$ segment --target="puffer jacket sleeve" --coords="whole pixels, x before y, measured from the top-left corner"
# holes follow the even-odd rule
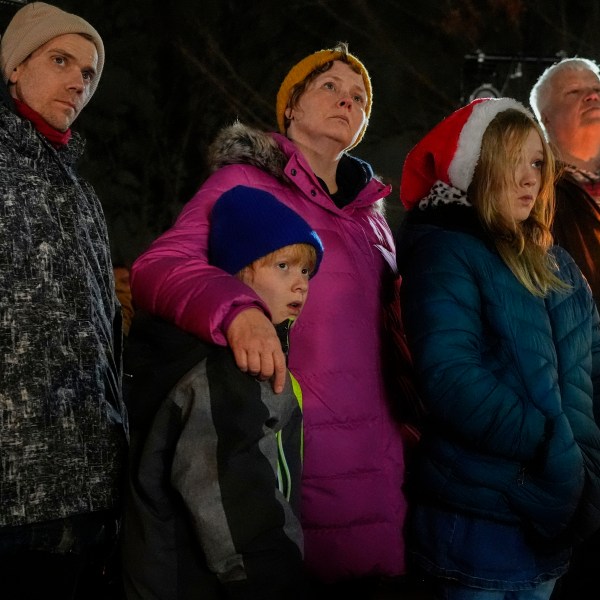
[[[482,366],[482,355],[485,351],[485,319],[480,292],[469,254],[477,251],[473,245],[470,249],[467,235],[458,244],[454,235],[438,229],[420,238],[417,251],[412,251],[402,267],[403,282],[401,288],[402,311],[408,339],[429,412],[434,422],[443,423],[444,435],[455,439],[462,445],[487,454],[525,462],[534,458],[544,438],[546,418],[533,404],[506,385],[491,371]]]
[[[592,333],[592,372],[593,394],[593,411],[596,424],[600,426],[600,316],[595,304],[592,310],[594,314],[593,318]]]
[[[586,328],[585,335],[591,337],[591,379],[592,391],[587,390],[585,394],[570,394],[563,400],[563,406],[582,456],[584,477],[583,489],[573,517],[565,534],[566,542],[571,543],[580,543],[592,535],[600,525],[600,432],[597,426],[600,415],[600,318],[589,287],[582,277],[579,269],[568,254],[561,249],[556,248],[564,270],[570,270],[570,280],[575,291],[579,293],[587,307],[587,313],[591,317],[585,321],[590,325]],[[575,347],[569,354],[575,354]],[[572,385],[573,391],[577,387]]]
[[[137,259],[131,268],[131,284],[134,306],[173,322],[186,331],[197,335],[203,340],[226,346],[225,332],[234,317],[242,310],[252,307],[259,307],[268,315],[267,307],[250,289],[230,274],[208,264],[208,241],[210,225],[210,213],[217,199],[226,191],[239,184],[251,185],[247,171],[257,170],[252,167],[228,166],[219,170],[212,175],[184,208],[174,226],[152,243],[148,250]]]

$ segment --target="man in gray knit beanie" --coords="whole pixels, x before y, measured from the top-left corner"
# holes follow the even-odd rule
[[[83,140],[69,128],[96,90],[104,65],[104,47],[99,33],[84,19],[42,2],[32,2],[18,9],[0,40],[0,65],[5,89],[0,104],[0,437],[0,589],[4,599],[119,597],[105,575],[115,572],[114,560],[121,503],[121,487],[127,447],[126,414],[121,396],[121,314],[115,291],[106,225],[100,203],[92,187],[77,176],[76,163],[84,149]]]
[[[70,126],[96,90],[104,65],[104,45],[98,32],[86,21],[80,17],[43,2],[34,2],[24,6],[14,16],[0,40],[0,66],[4,80],[8,85],[12,96],[26,103],[40,114],[53,127],[63,132]],[[68,89],[61,89],[58,97],[52,101],[45,97],[50,93],[56,96],[56,90],[47,90],[49,84],[55,87],[55,83],[40,81],[35,67],[47,57],[52,60],[51,53],[57,49],[71,52],[76,49],[77,55],[59,58],[64,61],[62,72],[69,66],[69,73],[62,74],[58,85]],[[52,69],[41,74],[54,79]],[[27,90],[27,84],[33,84],[34,90]],[[36,82],[31,79],[34,74],[37,78]],[[54,106],[53,102],[63,102]]]

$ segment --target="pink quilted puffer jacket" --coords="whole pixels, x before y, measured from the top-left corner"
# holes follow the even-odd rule
[[[302,386],[305,436],[302,508],[306,561],[310,572],[325,582],[368,575],[396,576],[405,571],[403,532],[406,504],[403,492],[404,461],[402,440],[397,423],[392,419],[382,376],[382,288],[395,271],[395,249],[390,231],[378,204],[391,190],[374,177],[368,164],[350,158],[365,175],[366,184],[353,202],[341,209],[335,206],[294,144],[280,134],[266,134],[237,124],[222,132],[214,146],[212,159],[215,170],[184,209],[173,227],[156,240],[132,267],[132,287],[135,305],[169,320],[204,339],[225,345],[225,329],[242,308],[263,305],[255,294],[235,278],[207,264],[207,248],[211,209],[221,193],[237,185],[249,185],[268,191],[295,210],[316,229],[324,244],[324,257],[318,275],[311,281],[307,304],[292,331],[289,367]]]

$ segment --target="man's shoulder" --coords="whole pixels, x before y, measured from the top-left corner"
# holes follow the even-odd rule
[[[5,106],[0,103],[0,147],[5,151],[13,151],[17,149],[20,140],[26,132],[26,128],[23,120]]]
[[[0,102],[0,153],[7,155],[12,154],[39,161],[44,155],[54,154],[49,143],[45,143],[43,138],[36,130],[32,123],[16,114],[5,105]],[[68,166],[73,166],[81,157],[85,149],[85,140],[78,132],[72,131],[70,140],[58,153],[61,161]],[[43,152],[45,147],[48,152]]]
[[[572,174],[567,171],[563,171],[557,179],[555,185],[556,199],[557,219],[564,218],[566,213],[580,214],[583,210],[585,214],[591,213],[600,218],[600,206],[588,192],[575,178]]]
[[[556,187],[557,189],[566,187],[567,188],[574,186],[580,189],[583,189],[579,183],[575,178],[571,171],[564,168],[560,170],[559,175],[556,179]]]

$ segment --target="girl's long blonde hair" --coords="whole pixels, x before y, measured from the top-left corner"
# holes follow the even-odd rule
[[[473,205],[484,227],[491,235],[502,258],[509,268],[526,289],[536,296],[543,297],[551,290],[564,290],[569,287],[556,275],[557,267],[549,250],[553,242],[551,231],[555,205],[554,187],[555,175],[555,162],[551,151],[537,123],[525,113],[511,108],[498,114],[490,123],[483,136],[480,157],[467,193],[469,200]],[[514,189],[517,164],[522,155],[524,143],[532,129],[539,134],[543,149],[543,161],[540,191],[528,218],[524,222],[509,221],[502,215],[500,207],[507,202],[508,194]]]

